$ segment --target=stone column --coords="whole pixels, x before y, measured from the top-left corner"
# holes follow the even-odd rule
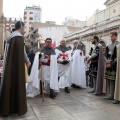
[[[0,0],[0,53],[4,54],[3,53],[4,47],[4,35],[3,37],[4,33],[3,34],[4,31],[4,24],[3,20],[4,22],[3,9],[3,0]]]

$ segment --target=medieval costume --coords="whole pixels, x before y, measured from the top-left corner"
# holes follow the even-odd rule
[[[4,55],[4,59],[3,72],[1,80],[0,95],[0,114],[3,116],[7,116],[13,113],[17,113],[19,115],[24,115],[27,111],[26,91],[25,80],[25,62],[29,62],[25,60],[28,59],[24,56],[26,56],[24,52],[24,39],[22,35],[18,32],[16,31],[11,34],[6,43],[6,45]]]
[[[115,83],[116,77],[116,64],[114,64],[116,60],[116,48],[114,51],[114,47],[115,49],[117,44],[118,46],[119,42],[117,41],[114,43],[112,43],[106,47],[105,58],[106,63],[108,61],[110,61],[111,65],[111,67],[107,69],[106,68],[105,74],[105,78],[107,82],[106,81],[107,85],[106,83],[106,90],[110,85],[110,94],[106,97],[104,98],[107,100],[113,100],[114,98]]]
[[[115,60],[116,61],[115,64],[117,62],[116,77],[115,86],[114,99],[115,101],[112,103],[119,103],[120,99],[120,73],[119,68],[120,70],[120,44],[118,45],[117,45],[115,49],[117,50],[114,50],[118,53],[116,53],[117,57]]]
[[[76,46],[78,47],[74,47],[72,53],[72,62],[71,75],[72,83],[72,87],[76,87],[74,88],[79,87],[86,88],[86,80],[85,69],[84,54],[82,49],[81,46]]]
[[[61,88],[65,88],[65,92],[67,93],[71,92],[69,90],[70,85],[71,86],[70,76],[71,68],[70,70],[71,66],[71,62],[70,64],[71,58],[71,52],[68,47],[64,46],[64,47],[60,45],[61,46],[56,47],[55,51],[56,51],[57,58],[58,64],[58,73],[59,79],[58,77],[59,81],[59,85]]]
[[[94,88],[88,93],[93,93],[97,95],[103,94],[102,93],[103,84],[104,74],[104,65],[103,52],[102,45],[98,43],[97,45],[94,45],[94,47],[91,47],[91,53],[90,53],[91,55],[89,59],[90,61],[91,59],[90,70],[90,76],[92,76],[93,80],[93,84]]]
[[[35,54],[32,49],[31,51],[28,55],[29,60],[31,64],[31,65],[28,70],[28,74],[30,75],[33,63],[35,55]]]
[[[50,92],[50,96],[51,98],[55,98],[56,96],[55,97],[55,92],[59,92],[58,76],[57,60],[57,59],[56,55],[55,50],[50,47],[45,46],[45,47],[42,48],[41,52],[43,53],[42,56],[41,60],[42,64],[41,64],[42,66],[40,68],[40,78],[45,84],[45,90],[48,92]]]
[[[29,77],[29,81],[27,87],[27,97],[34,97],[40,94],[40,86],[39,71],[39,56],[40,52],[37,52],[34,59],[33,65],[31,71],[31,73]]]

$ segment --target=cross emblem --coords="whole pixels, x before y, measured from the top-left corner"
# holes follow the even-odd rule
[[[68,59],[68,54],[62,53],[61,52],[60,56],[64,61],[67,57]]]
[[[51,57],[47,55],[45,55],[44,59],[48,59],[48,63],[50,63],[50,59]]]

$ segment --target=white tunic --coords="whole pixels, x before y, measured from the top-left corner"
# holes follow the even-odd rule
[[[83,87],[81,88],[86,88],[86,79],[85,68],[85,64],[84,60],[83,51],[82,51],[78,49],[76,50],[75,50],[73,55],[72,58],[72,66],[71,75],[72,83],[77,85],[78,86]]]
[[[70,62],[68,64],[64,65],[58,63],[58,76],[60,77],[59,80],[59,87],[61,88],[70,87],[71,85],[71,80],[70,82],[71,78],[70,80],[71,66],[71,52],[70,51],[66,51],[65,54],[66,56],[67,54],[66,59]],[[63,54],[62,51],[61,51],[57,49],[55,50],[57,58],[59,56],[61,55],[59,54]],[[60,62],[62,62],[63,61],[62,57],[57,60]]]
[[[42,80],[45,84],[45,86],[48,93],[49,91],[48,92],[49,88],[49,87],[54,90],[54,91],[59,92],[58,76],[57,62],[57,58],[56,55],[51,55],[50,58],[50,66],[44,65],[43,64],[40,70],[40,75]],[[44,57],[47,55],[42,55],[42,62],[47,63],[48,62],[47,58]]]

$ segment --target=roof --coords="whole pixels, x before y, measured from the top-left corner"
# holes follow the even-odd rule
[[[59,27],[66,27],[66,26],[53,24],[44,23],[40,23],[36,22],[34,23],[33,24],[34,30],[38,29],[40,27],[56,27],[54,26]],[[74,31],[79,30],[82,28],[74,27],[67,26],[68,30],[70,31]]]

